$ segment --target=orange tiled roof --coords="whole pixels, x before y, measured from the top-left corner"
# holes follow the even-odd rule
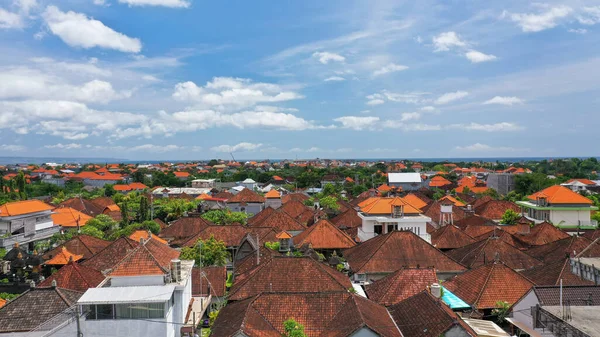
[[[588,179],[583,179],[579,178],[581,179],[571,179],[567,181],[568,184],[571,183],[575,182],[579,182],[586,185],[596,185],[596,183],[595,182]]]
[[[429,184],[430,187],[440,187],[448,185],[452,184],[451,183],[451,182],[443,177],[438,175],[438,176],[433,177],[430,181]]]
[[[271,198],[276,199],[281,197],[281,194],[277,191],[278,190],[272,189],[270,191],[265,194],[265,197],[269,199]]]
[[[97,287],[105,278],[101,272],[89,267],[83,266],[77,263],[69,262],[68,264],[62,267],[55,273],[50,276],[40,283],[38,287],[48,287],[52,285],[52,281],[56,281],[58,287],[76,291],[85,292],[87,289]]]
[[[85,226],[86,224],[92,217],[69,207],[62,207],[54,209],[54,210],[51,216],[53,221],[55,225],[59,225],[63,227],[70,227]]]
[[[151,235],[145,230],[136,230],[136,231],[132,233],[129,237],[131,239],[137,242],[139,242],[142,237],[144,240],[148,240],[150,238],[164,244],[167,244],[167,241],[161,238],[156,235]]]
[[[465,203],[449,195],[446,195],[439,200],[440,202],[446,200],[450,201],[454,206],[459,207],[465,207],[466,205]]]
[[[76,255],[69,252],[66,247],[63,246],[60,252],[55,256],[49,260],[45,262],[45,264],[50,265],[64,265],[68,264],[71,259],[74,263],[75,262],[83,258],[83,255]]]
[[[0,308],[2,308],[7,302],[7,301],[1,298],[0,299]]]
[[[543,190],[528,196],[528,199],[535,200],[541,198],[546,198],[550,204],[585,204],[592,205],[593,203],[591,200],[575,192],[570,189],[563,186],[558,185],[554,185],[547,188]]]
[[[52,210],[53,208],[52,206],[38,200],[26,200],[24,201],[10,202],[0,206],[0,217],[4,217],[15,216],[45,211]]]
[[[173,172],[176,177],[181,178],[186,178],[190,176],[191,175],[187,172],[183,171],[176,171],[174,172]]]
[[[426,205],[427,207],[427,203],[413,193],[410,193],[403,197],[404,200],[413,206],[417,208],[422,210]]]
[[[387,197],[379,197],[377,198],[371,198],[366,200],[362,203],[358,205],[360,206],[362,212],[368,214],[391,214],[394,206],[404,206],[404,214],[418,214],[422,213],[421,210],[413,206],[399,197],[395,197],[391,198]]]
[[[391,190],[392,188],[386,184],[383,184],[376,189],[380,192],[387,192]]]
[[[344,249],[354,247],[356,244],[353,239],[330,222],[325,219],[321,220],[293,238],[294,244],[297,248],[308,243],[313,249]]]

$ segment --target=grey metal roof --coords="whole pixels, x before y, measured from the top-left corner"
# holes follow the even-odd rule
[[[90,304],[105,304],[128,303],[152,303],[169,301],[175,289],[175,285],[165,285],[163,286],[149,286],[119,287],[91,288],[87,290],[77,303],[81,305]]]

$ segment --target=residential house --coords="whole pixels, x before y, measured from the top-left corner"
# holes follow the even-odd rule
[[[90,288],[94,288],[101,284],[105,280],[105,276],[99,271],[92,268],[81,265],[78,263],[71,260],[66,264],[39,284],[40,287],[49,287],[55,284],[58,288],[67,289],[83,293]]]
[[[264,197],[265,197],[265,207],[270,207],[276,209],[282,206],[282,201],[280,192],[275,189],[272,189],[266,193]]]
[[[192,297],[211,297],[211,305],[210,310],[218,310],[225,304],[227,292],[226,290],[227,274],[227,270],[225,266],[210,266],[202,268],[194,267],[192,270]]]
[[[257,189],[258,185],[258,183],[252,179],[250,178],[248,178],[238,184],[241,186],[251,191],[255,191]]]
[[[123,184],[114,185],[114,190],[118,192],[127,193],[134,191],[136,191],[140,192],[145,190],[149,187],[142,183],[137,182],[133,182],[125,185]]]
[[[400,197],[374,197],[366,200],[359,204],[360,210],[358,215],[362,220],[362,225],[358,231],[358,236],[361,241],[366,241],[376,236],[397,230],[406,230],[411,231],[419,236],[428,242],[431,242],[430,236],[427,232],[426,227],[427,223],[432,219],[423,215],[421,210],[410,204]]]
[[[126,237],[122,237],[114,241],[98,252],[81,263],[81,265],[94,269],[101,272],[106,275],[110,272],[110,270],[136,248],[139,246],[139,242],[134,241]]]
[[[511,201],[505,200],[492,200],[494,199],[483,202],[483,200],[475,205],[474,210],[475,214],[485,218],[491,219],[498,223],[501,223],[504,213],[509,209],[517,213],[521,213],[521,209],[518,205]]]
[[[388,173],[388,184],[390,187],[401,188],[402,191],[415,191],[423,187],[423,181],[420,173],[416,173]]]
[[[546,263],[561,261],[567,257],[600,257],[600,243],[592,241],[587,238],[575,235],[540,246],[533,247],[527,250],[528,254]]]
[[[368,298],[382,305],[388,307],[393,305],[426,290],[431,286],[438,283],[437,275],[434,268],[411,268],[405,267],[383,278],[365,286],[365,290]]]
[[[561,184],[561,185],[570,189],[574,192],[581,193],[591,193],[598,185],[596,182],[588,179],[571,179],[566,182]]]
[[[431,233],[431,242],[433,246],[443,251],[454,249],[466,246],[475,242],[475,239],[468,235],[464,231],[457,227],[453,225],[447,225],[438,229]]]
[[[28,244],[31,252],[35,242],[49,238],[60,231],[60,227],[54,225],[52,218],[52,211],[54,207],[38,200],[27,200],[25,201],[10,202],[0,206],[0,248],[10,249],[15,243],[24,244]]]
[[[55,225],[64,228],[76,228],[85,226],[88,221],[93,218],[88,215],[69,207],[60,207],[54,209],[51,217]]]
[[[596,286],[537,286],[532,288],[512,306],[512,317],[506,319],[517,329],[532,336],[550,337],[559,336],[597,336],[600,331],[597,321],[600,310],[600,287]]]
[[[435,267],[439,279],[445,279],[467,270],[464,266],[456,262],[412,232],[408,231],[393,231],[386,234],[380,235],[357,246],[344,251],[343,255],[349,266],[354,281],[365,283],[382,278],[404,267]]]
[[[585,279],[578,270],[573,271],[570,258],[566,257],[560,260],[548,262],[549,263],[527,270],[521,271],[522,274],[539,286],[561,285],[595,285],[594,280]]]
[[[302,202],[295,200],[291,200],[283,205],[279,210],[283,211],[299,222],[305,226],[310,226],[316,222],[320,218],[325,217],[325,213],[315,207],[306,206]]]
[[[253,215],[258,213],[265,208],[265,198],[259,195],[252,190],[247,188],[244,188],[238,193],[226,201],[227,206],[231,211],[238,212],[244,212]]]
[[[529,201],[518,201],[517,204],[521,206],[526,216],[531,219],[537,222],[549,221],[556,226],[563,228],[568,228],[573,229],[591,227],[595,229],[598,225],[596,221],[591,221],[591,212],[598,209],[591,200],[577,193],[566,187],[558,185],[554,185],[527,197]]]
[[[211,224],[210,222],[200,217],[183,217],[171,223],[170,225],[159,232],[159,237],[160,237],[168,241],[173,246],[180,246],[189,240]]]
[[[85,260],[90,258],[112,243],[92,236],[81,234],[76,236],[62,244],[47,252],[43,256],[43,260],[49,260],[61,252],[63,246],[64,247],[74,254],[81,255],[83,260]]]
[[[449,190],[452,186],[452,182],[440,175],[435,176],[429,180],[428,186],[431,188],[436,188],[445,190]]]
[[[191,185],[192,188],[209,188],[211,189],[216,187],[216,179],[194,179],[196,180],[192,180]]]
[[[334,174],[327,174],[329,175],[324,175],[321,179],[320,183],[322,188],[326,186],[325,185],[329,184],[334,185],[339,184],[343,184],[344,180],[344,178]]]
[[[341,250],[350,248],[356,246],[355,241],[349,236],[330,222],[329,220],[322,219],[299,234],[292,238],[295,247],[307,246],[315,250],[328,256],[334,252],[341,253]]]
[[[262,220],[253,221],[252,223],[248,223],[250,227],[266,227],[276,229],[274,230],[278,232],[285,231],[290,233],[295,236],[306,229],[306,227],[298,221],[282,210],[278,209],[273,212]]]

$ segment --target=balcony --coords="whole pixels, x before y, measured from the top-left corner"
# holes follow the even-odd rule
[[[0,248],[10,249],[15,243],[24,244],[41,240],[47,239],[51,237],[56,233],[60,232],[61,226],[53,226],[45,229],[37,230],[35,232],[19,234],[12,235],[8,237],[4,238],[0,238]]]

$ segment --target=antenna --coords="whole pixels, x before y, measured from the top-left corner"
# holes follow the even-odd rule
[[[234,157],[232,152],[230,152],[230,154],[234,162],[236,161]]]

